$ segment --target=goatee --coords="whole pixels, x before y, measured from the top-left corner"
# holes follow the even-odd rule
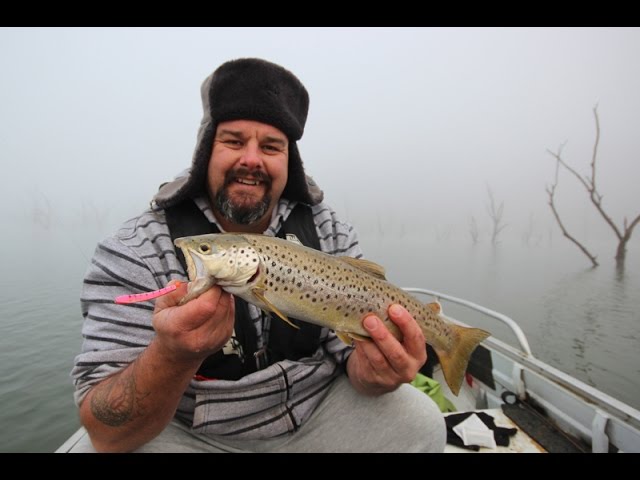
[[[258,221],[266,214],[272,199],[270,192],[271,188],[271,178],[265,173],[261,171],[251,172],[245,168],[240,168],[233,171],[227,171],[223,186],[215,195],[213,201],[213,208],[221,214],[228,220],[233,223],[241,225],[249,225]],[[265,193],[260,201],[251,204],[241,203],[234,203],[228,194],[228,186],[235,181],[239,177],[245,178],[249,177],[254,179],[263,183],[265,187]]]

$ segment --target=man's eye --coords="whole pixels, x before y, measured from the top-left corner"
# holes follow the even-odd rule
[[[269,152],[280,152],[280,149],[277,147],[273,145],[266,145],[262,148],[265,150]]]
[[[240,146],[241,144],[242,143],[238,140],[226,140],[224,143],[231,146]]]

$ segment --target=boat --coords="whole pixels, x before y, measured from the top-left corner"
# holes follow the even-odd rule
[[[446,303],[454,304],[470,310],[473,315],[481,314],[507,326],[517,339],[518,347],[514,347],[492,336],[484,340],[473,354],[459,397],[455,397],[448,388],[440,370],[435,368],[433,378],[439,381],[446,397],[451,400],[459,412],[485,412],[495,418],[495,423],[518,429],[517,433],[508,447],[480,448],[478,452],[588,452],[597,453],[620,452],[640,452],[640,411],[587,384],[576,378],[549,365],[534,356],[524,332],[516,322],[507,316],[469,301],[431,290],[419,288],[404,288],[410,293],[432,297],[444,303],[443,312],[447,312]],[[470,451],[448,444],[445,452],[457,452]],[[468,326],[452,317],[445,315],[448,320],[459,325]]]
[[[472,356],[462,389],[457,397],[450,391],[438,366],[433,369],[433,378],[439,382],[445,396],[455,407],[456,412],[444,414],[448,417],[462,414],[467,418],[472,415],[485,418],[491,417],[495,426],[512,429],[507,445],[469,446],[460,441],[447,443],[445,453],[477,452],[482,453],[552,453],[583,452],[587,453],[640,452],[640,411],[585,383],[580,380],[545,363],[534,356],[524,332],[515,321],[507,316],[466,300],[428,289],[408,287],[405,290],[415,295],[433,297],[444,305],[443,311],[447,312],[447,302],[470,310],[473,315],[481,314],[508,327],[517,340],[518,348],[493,337],[486,338]],[[85,428],[81,428],[57,449],[55,453],[67,453],[86,433]],[[446,320],[465,326],[470,326],[445,314]],[[449,429],[454,422],[447,421]]]

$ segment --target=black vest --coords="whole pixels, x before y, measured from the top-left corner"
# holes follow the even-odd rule
[[[247,302],[235,296],[235,333],[244,353],[244,361],[236,354],[227,355],[219,351],[205,359],[197,373],[208,378],[235,380],[284,359],[296,360],[313,355],[320,344],[321,327],[312,324],[290,319],[301,328],[296,330],[275,315],[271,315],[268,344],[265,349],[257,350],[256,329],[250,317]],[[217,226],[209,221],[192,200],[188,199],[176,205],[165,209],[166,218],[172,240],[179,237],[221,232]],[[320,244],[310,207],[298,203],[293,209],[276,236],[284,238],[287,233],[295,235],[303,245],[320,250]],[[177,257],[186,272],[186,263],[181,250],[176,249]]]

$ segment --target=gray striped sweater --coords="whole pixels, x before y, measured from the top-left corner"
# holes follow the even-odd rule
[[[125,223],[115,235],[99,243],[86,273],[81,297],[83,346],[71,373],[76,390],[73,398],[78,406],[93,385],[125,367],[140,355],[155,335],[152,326],[153,303],[147,302],[119,306],[112,301],[118,295],[159,289],[174,279],[187,281],[186,273],[177,259],[162,209],[151,209]],[[235,381],[219,380],[191,381],[178,406],[176,416],[200,433],[250,439],[268,438],[296,431],[308,418],[321,401],[332,382],[343,370],[341,366],[351,352],[331,331],[323,328],[320,347],[313,356],[295,361],[282,361]],[[355,232],[350,225],[339,220],[333,210],[323,202],[311,208],[323,252],[360,258],[361,252]],[[281,198],[266,234],[273,237],[296,204]],[[269,325],[255,306],[249,305],[260,347],[266,342]],[[205,197],[196,198],[196,203],[210,221],[216,222]]]

